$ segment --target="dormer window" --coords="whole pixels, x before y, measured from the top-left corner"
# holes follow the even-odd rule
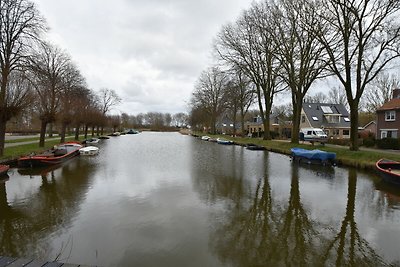
[[[312,117],[313,121],[318,121],[318,118],[316,117]]]
[[[394,110],[390,110],[392,111],[386,111],[385,114],[385,121],[395,121],[396,119],[396,114]]]
[[[350,119],[348,117],[344,117],[344,121],[346,122],[350,122]]]

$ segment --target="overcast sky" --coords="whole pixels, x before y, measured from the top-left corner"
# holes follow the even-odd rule
[[[89,87],[96,91],[103,87],[114,89],[124,101],[113,113],[124,112],[134,115],[141,112],[145,113],[150,111],[176,113],[188,111],[188,104],[195,82],[202,71],[212,63],[211,52],[212,40],[224,24],[235,21],[243,9],[250,6],[252,0],[94,0],[34,0],[41,14],[45,17],[50,28],[48,35],[51,41],[68,52],[86,79]]]

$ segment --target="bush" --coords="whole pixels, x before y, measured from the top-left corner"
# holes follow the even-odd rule
[[[382,138],[384,139],[380,139],[376,140],[377,147],[381,149],[393,149],[397,150],[400,148],[399,139],[395,138]]]
[[[367,139],[363,139],[363,146],[368,147],[374,147],[375,145],[375,140],[372,138],[365,138]]]

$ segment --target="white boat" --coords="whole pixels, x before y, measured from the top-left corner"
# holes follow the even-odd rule
[[[86,146],[88,147],[84,147],[80,149],[79,148],[80,155],[89,155],[87,156],[97,155],[99,152],[99,148],[94,146]]]
[[[99,143],[100,139],[96,138],[92,138],[85,140],[84,143],[89,144],[95,144]]]
[[[204,135],[206,136],[202,136],[201,139],[202,140],[208,141],[210,138],[211,137]]]
[[[234,142],[230,140],[228,140],[221,138],[217,138],[217,140],[216,140],[218,144],[229,145],[235,144],[234,143]]]

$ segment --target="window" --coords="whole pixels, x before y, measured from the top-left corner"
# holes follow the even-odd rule
[[[312,117],[313,121],[318,121],[318,118],[316,117]]]
[[[301,122],[304,123],[305,123],[306,120],[305,115],[301,115]]]
[[[387,137],[387,131],[381,131],[381,139],[382,139]]]
[[[333,129],[333,135],[335,136],[339,135],[339,129]]]
[[[340,116],[339,118],[339,116],[335,116],[329,115],[330,116],[326,116],[327,121],[330,123],[339,123]]]
[[[348,117],[344,117],[344,121],[346,122],[350,122],[350,119]]]
[[[392,111],[386,111],[385,114],[385,121],[395,121],[396,118],[395,117],[396,114],[394,110],[390,110]]]
[[[325,113],[333,113],[332,109],[330,108],[332,107],[326,106],[321,106],[322,111]]]
[[[346,136],[350,135],[349,130],[343,130],[343,135]]]

